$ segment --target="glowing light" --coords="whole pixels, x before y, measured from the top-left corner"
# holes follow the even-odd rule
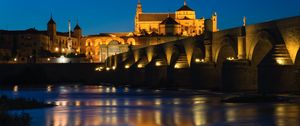
[[[103,67],[97,67],[96,66],[95,71],[102,71],[103,69]]]
[[[116,66],[113,66],[112,69],[115,70],[116,68]]]
[[[173,104],[176,105],[180,104],[180,99],[176,98],[174,99],[173,100]]]
[[[206,61],[203,59],[196,58],[195,61],[197,63],[204,63]]]
[[[47,92],[51,92],[52,90],[52,85],[48,85],[47,88]]]
[[[154,64],[157,66],[162,66],[162,63],[158,61]]]
[[[143,68],[144,66],[142,64],[138,64],[138,68]]]
[[[13,92],[18,92],[18,88],[19,90],[18,85],[15,85],[13,88]]]
[[[182,67],[178,64],[177,64],[173,67],[176,69],[180,69]]]
[[[16,58],[14,58],[14,60],[16,63],[18,59]]]
[[[67,60],[63,55],[58,59],[59,63],[66,63],[67,61]]]
[[[65,52],[65,49],[63,47],[62,52]]]
[[[75,106],[80,106],[81,105],[80,101],[75,101]]]
[[[105,90],[106,93],[110,93],[111,90],[108,86]]]
[[[116,88],[114,87],[112,87],[111,91],[112,93],[116,93]]]
[[[125,65],[125,69],[129,69],[131,67],[129,65]]]
[[[56,46],[55,51],[58,52],[59,50],[58,46],[57,48]]]
[[[52,59],[48,58],[47,57],[47,61],[50,61]]]
[[[162,103],[161,99],[156,99],[155,101],[155,105],[158,106],[160,106]]]
[[[233,57],[227,57],[226,59],[230,61],[232,61],[236,59]]]
[[[129,88],[127,87],[125,87],[124,90],[125,93],[129,92]]]
[[[280,65],[285,65],[286,63],[284,59],[276,59],[276,63]]]
[[[108,71],[110,71],[110,68],[108,67],[105,69]]]

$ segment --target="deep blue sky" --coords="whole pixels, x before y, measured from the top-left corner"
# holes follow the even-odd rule
[[[1,0],[0,5],[0,29],[16,30],[21,29],[25,29],[34,27],[41,30],[46,29],[46,24],[49,19],[51,11],[60,31],[67,31],[67,26],[68,18],[72,20],[74,26],[77,18],[80,25],[83,29],[85,35],[96,34],[102,32],[116,32],[133,31],[134,27],[134,19],[137,0]],[[209,18],[214,11],[218,12],[219,26],[220,29],[225,29],[241,25],[243,16],[247,16],[247,23],[250,24],[261,22],[288,17],[300,15],[300,0],[187,0],[188,5],[196,11],[198,18],[202,17]],[[144,12],[161,12],[174,11],[183,5],[183,0],[141,0]]]

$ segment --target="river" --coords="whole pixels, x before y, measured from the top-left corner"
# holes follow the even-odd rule
[[[271,126],[275,125],[280,126],[300,126],[300,104],[282,103],[278,104],[272,103],[248,104],[250,103],[237,104],[221,103],[220,101],[224,95],[187,90],[160,90],[142,89],[123,87],[118,87],[98,85],[73,85],[63,85],[39,87],[34,88],[30,87],[21,87],[16,85],[12,88],[0,89],[0,95],[4,94],[10,97],[18,97],[33,98],[38,100],[56,104],[56,107],[40,109],[24,110],[24,112],[29,113],[33,119],[32,126]]]

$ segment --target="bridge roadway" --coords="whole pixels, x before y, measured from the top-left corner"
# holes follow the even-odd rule
[[[272,92],[300,92],[300,53],[299,49],[300,45],[300,16],[256,24],[244,26],[216,32],[213,33],[207,32],[203,35],[153,46],[146,47],[109,57],[106,61],[104,68],[99,78],[107,82],[122,84],[129,84],[137,86],[156,87],[181,87],[202,89],[228,91],[249,91]]]

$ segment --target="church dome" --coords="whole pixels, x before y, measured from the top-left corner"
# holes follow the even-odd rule
[[[183,6],[176,11],[195,11],[186,5],[185,5]]]

